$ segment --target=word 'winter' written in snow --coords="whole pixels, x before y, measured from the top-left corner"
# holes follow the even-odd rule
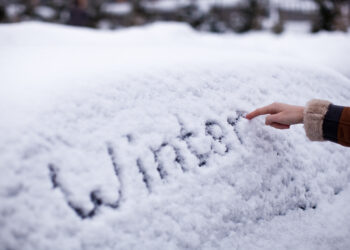
[[[219,122],[214,120],[205,121],[205,134],[211,138],[210,151],[202,153],[193,145],[192,140],[196,137],[196,133],[187,130],[182,122],[178,121],[181,128],[180,135],[175,138],[181,143],[163,142],[158,148],[148,148],[153,156],[153,164],[158,174],[158,178],[165,182],[168,177],[173,173],[174,168],[179,169],[181,173],[187,172],[192,166],[186,161],[189,153],[197,159],[197,167],[202,167],[206,166],[208,161],[212,154],[220,155],[222,156],[230,152],[232,148],[232,142],[225,141],[225,135],[223,125]],[[64,185],[60,175],[60,169],[56,164],[52,163],[48,164],[49,175],[54,189],[59,189],[64,195],[68,205],[81,219],[92,218],[98,213],[98,209],[102,206],[109,207],[113,209],[118,209],[124,194],[123,189],[123,181],[121,173],[121,165],[117,163],[117,154],[111,144],[107,143],[107,153],[114,171],[116,177],[116,181],[119,182],[118,197],[115,201],[111,202],[104,199],[100,190],[92,190],[90,193],[90,200],[93,206],[89,209],[84,208],[81,204],[69,198],[69,191]],[[142,157],[137,157],[135,163],[141,176],[148,193],[151,193],[154,187],[152,185],[154,177],[150,175]],[[234,133],[239,143],[243,145],[243,141],[236,127],[237,122],[243,117],[244,112],[237,111],[235,116],[231,116],[226,119],[227,124],[231,126]],[[169,161],[166,154],[173,151],[174,159]],[[127,135],[129,143],[133,142],[131,134]]]

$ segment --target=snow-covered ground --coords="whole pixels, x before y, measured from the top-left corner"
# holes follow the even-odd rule
[[[288,131],[280,131],[264,126],[262,117],[248,122],[241,116],[256,107],[278,101],[302,105],[312,98],[327,99],[337,104],[350,105],[350,36],[342,33],[310,35],[304,34],[285,34],[280,37],[265,33],[215,35],[195,32],[183,24],[163,23],[115,32],[95,31],[32,22],[0,26],[0,169],[0,249],[274,249],[350,249],[350,150],[335,144],[311,142],[306,139],[302,126],[294,126]]]

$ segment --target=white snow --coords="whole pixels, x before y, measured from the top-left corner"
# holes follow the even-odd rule
[[[12,18],[16,17],[20,14],[24,12],[25,8],[23,5],[15,4],[10,4],[6,6],[6,13],[8,17]]]
[[[100,31],[31,22],[0,26],[0,118],[0,249],[274,249],[348,249],[350,245],[350,178],[350,149],[328,142],[309,142],[301,126],[294,126],[288,131],[280,131],[264,126],[263,117],[248,122],[241,115],[259,106],[278,101],[302,105],[312,98],[327,99],[337,104],[350,105],[349,35],[341,33],[310,35],[297,33],[279,36],[263,33],[215,35],[195,32],[185,25],[173,23],[162,23],[115,32]]]
[[[312,28],[312,24],[309,23],[311,22],[305,21],[296,21],[294,22],[286,22],[284,25],[284,30],[288,31],[286,32],[300,33],[304,34],[310,32],[311,32]]]
[[[54,17],[56,13],[54,9],[47,6],[37,6],[34,11],[35,11],[36,14],[41,17],[45,19],[50,19]]]
[[[164,11],[164,12],[168,11],[172,11],[178,9],[178,8],[188,6],[190,3],[190,1],[186,0],[160,0],[156,1],[150,1],[144,2],[142,3],[143,7],[149,10]]]
[[[130,3],[126,2],[124,2],[119,3],[104,3],[102,6],[102,11],[106,13],[120,15],[125,15],[129,14],[132,10],[132,6]]]
[[[310,12],[314,12],[318,10],[318,7],[314,0],[310,0],[271,0],[271,4],[279,8],[286,10],[295,11]]]
[[[212,7],[233,7],[245,1],[237,0],[200,0],[202,1],[197,1],[196,3],[200,10],[204,11],[205,12],[209,11]]]
[[[202,0],[198,1],[184,0],[156,0],[158,1],[154,1],[144,2],[143,5],[146,9],[152,10],[163,11],[173,11],[179,8],[188,6],[192,3],[194,3],[200,10],[204,12],[208,12],[211,8],[216,6],[221,7],[232,7],[243,2],[240,0]]]

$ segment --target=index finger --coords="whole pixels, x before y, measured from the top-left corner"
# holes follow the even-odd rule
[[[276,113],[276,111],[273,103],[269,105],[265,106],[257,109],[252,112],[247,114],[246,117],[249,121],[250,120],[258,116],[268,114],[272,114]]]

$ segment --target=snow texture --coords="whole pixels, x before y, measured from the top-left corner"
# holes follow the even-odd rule
[[[115,32],[96,31],[33,23],[0,26],[0,69],[2,80],[0,86],[0,168],[0,249],[283,249],[350,249],[350,182],[349,149],[328,142],[318,143],[308,141],[302,126],[294,126],[288,131],[280,131],[264,126],[262,117],[249,122],[243,118],[245,113],[259,106],[278,101],[302,105],[312,98],[326,99],[337,104],[350,105],[349,55],[350,49],[349,36],[345,34],[295,35],[288,34],[278,37],[263,33],[236,35],[214,35],[195,32],[185,25],[165,23]]]

